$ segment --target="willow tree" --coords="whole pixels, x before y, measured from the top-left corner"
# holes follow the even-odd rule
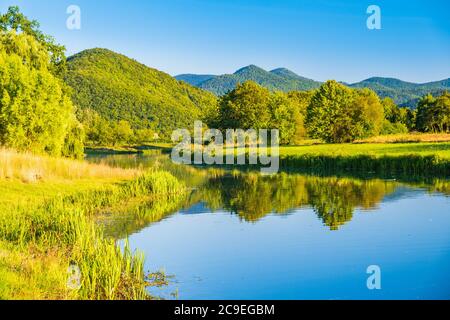
[[[64,155],[77,157],[82,155],[83,147],[81,139],[82,129],[76,120],[73,106],[64,84],[54,73],[51,56],[47,48],[31,35],[22,32],[18,33],[14,30],[0,32],[0,144],[23,151],[29,151],[37,153],[46,153],[56,156]]]
[[[66,56],[65,55],[65,47],[56,43],[53,37],[45,34],[39,29],[40,25],[38,21],[34,20],[30,20],[23,14],[19,10],[18,6],[10,6],[5,14],[0,15],[0,32],[5,33],[9,31],[14,31],[17,33],[22,33],[32,37],[48,52],[50,60],[50,67],[53,73],[60,75],[65,71]]]

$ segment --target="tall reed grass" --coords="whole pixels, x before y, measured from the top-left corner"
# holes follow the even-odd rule
[[[406,143],[429,142],[450,142],[450,133],[408,133],[406,134],[401,134],[387,135],[377,136],[365,139],[355,141],[355,143]]]
[[[15,179],[27,182],[34,182],[42,180],[44,181],[56,179],[112,179],[129,179],[137,176],[140,174],[139,170],[115,168],[100,164],[92,164],[82,161],[50,157],[51,156],[39,156],[28,153],[19,153],[13,150],[0,148],[0,179]]]
[[[378,174],[382,176],[390,174],[405,176],[430,177],[437,176],[442,177],[446,177],[450,176],[450,162],[448,158],[442,158],[437,155],[399,155],[395,156],[383,155],[365,155],[361,154],[353,155],[335,155],[313,154],[296,155],[282,157],[280,163],[280,167],[284,169],[290,169],[302,171],[321,171],[338,173],[343,172]]]
[[[35,165],[47,173],[47,177],[61,177],[75,179],[81,177],[83,172],[90,177],[105,177],[112,174],[129,178],[128,174],[137,175],[134,180],[113,184],[106,184],[103,188],[53,198],[38,205],[27,202],[19,202],[0,212],[0,241],[5,241],[25,252],[32,246],[43,252],[54,250],[61,252],[64,258],[61,263],[67,265],[74,264],[81,270],[81,288],[73,295],[79,299],[149,299],[146,289],[147,284],[143,268],[144,260],[141,254],[131,252],[127,245],[122,251],[113,240],[107,239],[96,225],[93,215],[100,210],[127,202],[132,198],[145,197],[154,201],[163,201],[174,194],[182,194],[185,188],[177,179],[167,172],[153,171],[138,176],[134,170],[115,169],[100,165],[93,165],[65,160],[21,155],[10,151],[2,150],[2,168],[11,168],[14,179],[19,176],[22,168],[31,168]],[[81,172],[71,173],[75,169],[81,170]]]

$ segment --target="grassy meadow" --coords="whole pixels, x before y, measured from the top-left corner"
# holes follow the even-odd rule
[[[403,135],[380,136],[351,143],[338,143],[334,144],[324,143],[318,140],[306,140],[298,145],[283,145],[279,147],[280,165],[283,170],[315,171],[350,172],[360,174],[378,174],[382,176],[391,175],[411,175],[437,177],[450,177],[450,134],[401,134]],[[232,153],[237,154],[248,153],[252,150],[248,148],[238,148],[231,146],[225,146],[224,155]],[[196,149],[192,145],[192,151]],[[270,149],[266,152],[271,154]]]
[[[143,257],[138,253],[131,253],[127,246],[122,251],[114,241],[104,236],[102,230],[95,224],[95,218],[98,213],[108,208],[123,207],[133,199],[143,199],[156,202],[165,200],[172,194],[182,194],[185,188],[178,180],[168,173],[160,171],[141,172],[137,170],[120,169],[78,161],[21,154],[3,148],[0,152],[0,191],[2,195],[0,201],[0,299],[145,299],[150,298],[145,290],[148,285],[143,267]],[[76,265],[82,273],[80,289],[71,289],[66,284],[70,278],[67,269],[72,265]]]
[[[376,143],[365,143],[339,144],[323,144],[300,146],[284,146],[280,148],[281,165],[285,168],[305,170],[312,169],[340,171],[353,171],[365,173],[415,175],[450,176],[450,142],[418,142],[404,143],[392,142]],[[423,139],[430,139],[429,135]],[[381,137],[379,141],[387,138]]]

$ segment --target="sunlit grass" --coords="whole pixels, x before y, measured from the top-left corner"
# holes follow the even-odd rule
[[[373,137],[356,141],[355,143],[400,143],[423,142],[450,142],[450,133],[407,133],[409,134],[404,134],[386,135]]]
[[[113,240],[107,239],[95,221],[95,214],[104,209],[122,205],[135,198],[146,197],[147,201],[163,201],[173,194],[181,195],[185,188],[170,173],[152,170],[147,172],[115,168],[83,162],[21,154],[8,150],[2,150],[0,166],[7,175],[0,176],[0,255],[0,298],[19,299],[149,299],[146,289],[147,284],[143,267],[144,263],[142,255],[133,253],[126,247],[122,251]],[[69,289],[66,284],[68,278],[67,269],[72,262],[80,268],[82,277],[81,287],[78,291]],[[22,174],[24,167],[42,171],[42,178],[32,180],[23,178]]]
[[[450,158],[450,143],[445,142],[443,143],[408,143],[388,144],[384,143],[372,144],[323,144],[308,146],[280,146],[280,156],[312,154],[349,156],[360,155],[388,156],[411,155],[425,156],[432,155],[437,155],[444,158]]]
[[[139,174],[139,170],[114,168],[102,164],[94,165],[90,164],[84,161],[73,160],[57,158],[46,156],[39,156],[28,153],[19,153],[13,150],[5,149],[0,149],[0,180],[5,179],[16,179],[25,182],[36,182],[42,180],[49,181],[47,180],[68,179],[72,180],[77,179],[129,179],[135,177]]]

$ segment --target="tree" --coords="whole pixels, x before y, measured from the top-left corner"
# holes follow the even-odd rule
[[[61,75],[65,70],[66,57],[65,54],[65,47],[56,43],[53,37],[46,35],[39,30],[40,24],[35,20],[30,20],[22,14],[17,6],[10,6],[6,14],[0,15],[0,32],[5,33],[9,31],[15,31],[16,34],[21,33],[28,35],[32,37],[43,46],[44,49],[49,53],[49,57],[51,64],[50,70],[56,74]],[[9,52],[8,48],[5,49]]]
[[[372,91],[368,89],[358,90],[351,89],[334,81],[328,81],[315,92],[307,109],[306,120],[307,129],[311,137],[321,139],[327,142],[336,143],[348,142],[378,133],[381,127],[383,119],[383,109],[377,95]]]
[[[359,130],[355,136],[355,139],[379,134],[385,117],[383,107],[379,98],[375,92],[370,89],[365,88],[361,90],[357,90],[355,100],[353,106],[355,110],[353,114],[353,125],[357,126]]]
[[[298,144],[307,137],[307,131],[305,125],[305,121],[307,110],[307,108],[310,103],[315,91],[310,91],[295,91],[288,93],[288,97],[294,105],[293,120],[295,124],[295,131],[294,135],[291,140],[291,143]]]
[[[219,104],[219,117],[220,119],[218,124],[220,129],[267,129],[270,121],[270,112],[268,107],[270,102],[271,96],[270,91],[251,81],[247,81],[246,83],[240,84],[233,90],[221,98]]]
[[[413,112],[409,108],[403,107],[402,108],[398,107],[392,99],[387,97],[381,100],[384,110],[385,120],[382,126],[381,133],[384,134],[393,134],[406,133],[414,128],[414,116]]]
[[[422,97],[418,104],[417,113],[416,123],[416,127],[419,131],[426,132],[450,132],[450,95],[447,91],[440,96],[438,98],[434,98],[431,94]]]
[[[144,143],[151,142],[157,139],[157,136],[155,132],[151,129],[137,129],[139,130],[135,130],[135,135],[134,139],[136,143]]]
[[[131,140],[134,136],[134,132],[130,125],[128,121],[122,120],[121,120],[115,124],[114,129],[114,133],[115,139],[114,144],[122,144],[131,142]]]
[[[401,122],[401,117],[399,108],[391,98],[387,97],[381,100],[381,102],[383,106],[385,117],[389,122],[394,123]]]
[[[270,120],[269,129],[278,129],[280,133],[279,135],[280,143],[283,144],[287,144],[291,142],[296,132],[296,123],[294,120],[294,115],[296,112],[295,107],[291,100],[287,96],[287,95],[281,92],[276,92],[271,95],[269,105],[270,116]]]
[[[0,144],[20,150],[51,154],[56,156],[65,155],[80,157],[80,145],[73,140],[76,135],[82,134],[74,115],[74,108],[68,95],[66,86],[51,71],[52,67],[48,49],[29,34],[23,33],[17,34],[15,30],[0,31]],[[78,142],[82,144],[81,136]]]

